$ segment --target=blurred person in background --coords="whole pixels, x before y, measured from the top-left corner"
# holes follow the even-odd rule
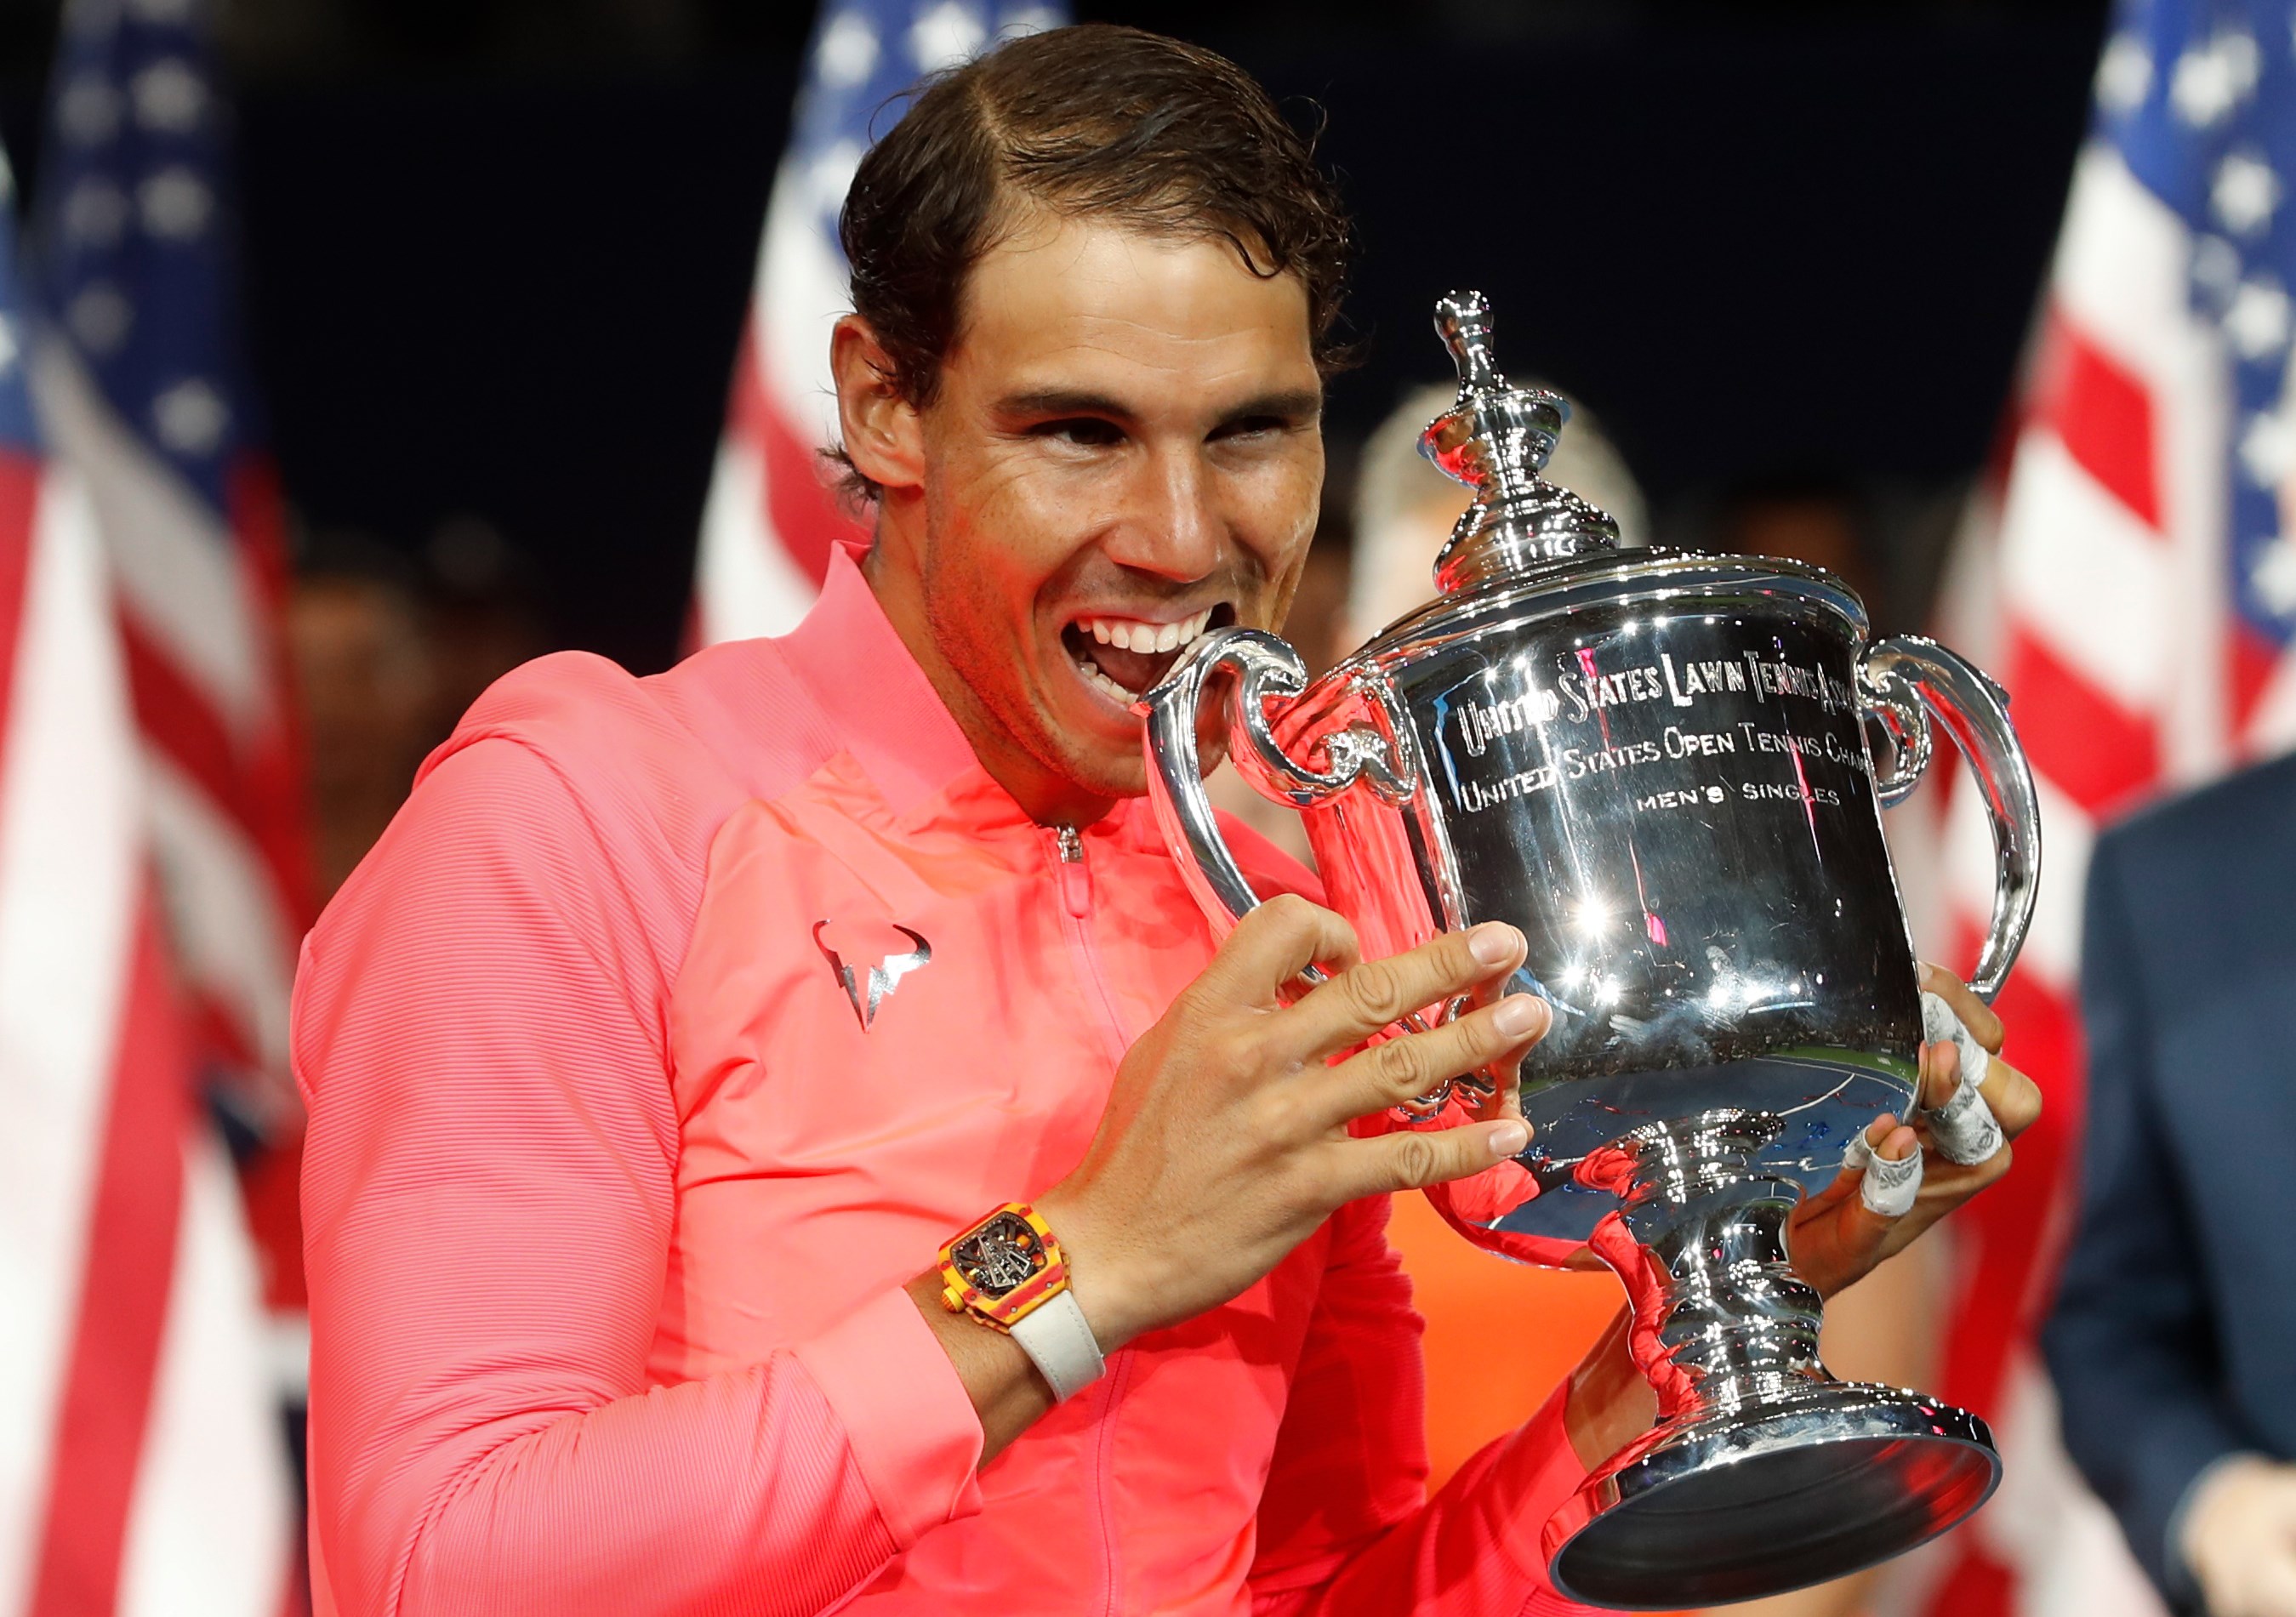
[[[1875,636],[1897,631],[1896,609],[1862,504],[1850,484],[1818,471],[1789,471],[1767,474],[1741,483],[1723,498],[1703,548],[1718,553],[1785,557],[1824,568],[1849,585],[1865,604]]]
[[[338,533],[314,541],[299,555],[287,613],[287,644],[308,755],[316,890],[322,902],[332,898],[404,803],[423,758],[451,734],[458,718],[498,677],[547,649],[521,560],[489,524],[463,516],[442,523],[418,557],[375,540]]]
[[[422,756],[433,742],[436,683],[430,636],[412,569],[403,557],[381,546],[336,539],[316,546],[299,562],[287,612],[287,640],[308,758],[316,891],[322,902],[330,899],[382,832],[405,800]]]
[[[2087,1107],[2078,1224],[2043,1342],[2061,1403],[2065,1445],[2089,1483],[2114,1513],[2138,1562],[2175,1610],[2218,1617],[2296,1617],[2296,1252],[2287,1238],[2296,1214],[2296,760],[2282,759],[2149,810],[2102,835],[2088,868],[2081,961],[2081,1003],[2088,1040]]]

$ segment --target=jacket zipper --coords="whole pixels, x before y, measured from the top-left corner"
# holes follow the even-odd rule
[[[1064,825],[1055,828],[1061,891],[1067,913],[1072,918],[1080,920],[1089,915],[1092,888],[1089,866],[1086,865],[1081,833],[1072,826]]]
[[[1120,1062],[1128,1042],[1086,923],[1091,912],[1093,884],[1080,832],[1071,825],[1052,827],[1056,878],[1071,949],[1079,972],[1097,999],[1112,1060]],[[1103,1584],[1103,1613],[1114,1617],[1119,1606],[1120,1576],[1111,1503],[1112,1432],[1116,1411],[1128,1383],[1133,1358],[1128,1351],[1120,1350],[1112,1357],[1092,1437],[1092,1501],[1102,1553]]]

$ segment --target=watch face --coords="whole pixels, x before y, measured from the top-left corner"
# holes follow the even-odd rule
[[[1022,1285],[1045,1267],[1047,1256],[1036,1232],[1020,1215],[1002,1211],[955,1243],[950,1249],[950,1261],[983,1295],[1000,1298]]]

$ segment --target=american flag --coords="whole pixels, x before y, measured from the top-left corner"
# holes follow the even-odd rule
[[[281,498],[257,443],[240,357],[225,173],[227,128],[210,67],[205,0],[72,0],[64,15],[38,200],[38,257],[46,332],[35,351],[32,385],[53,452],[86,482],[111,567],[134,703],[145,744],[146,796],[173,950],[198,1019],[194,1032],[209,1088],[258,1135],[291,1137],[300,1125],[286,1062],[287,1000],[308,896],[303,805],[283,686],[280,619],[284,572]]]
[[[290,1596],[293,1515],[288,1468],[263,1360],[258,1287],[229,1165],[195,1096],[190,1048],[168,980],[146,851],[144,776],[95,504],[71,468],[42,463],[25,377],[29,335],[17,291],[4,167],[0,165],[0,1085],[9,1119],[0,1141],[0,1617],[188,1613],[275,1617]]]
[[[967,61],[1000,38],[1041,30],[1064,22],[1063,6],[969,0],[828,0],[816,23],[788,145],[774,181],[750,309],[704,518],[697,564],[694,629],[701,644],[786,632],[815,598],[833,544],[859,531],[830,491],[816,452],[835,438],[837,422],[829,355],[831,328],[848,309],[848,267],[836,234],[839,214],[861,156],[901,115],[899,98],[920,77]]]
[[[2093,132],[2078,161],[1994,521],[1972,521],[1955,568],[1944,631],[2002,677],[2040,788],[2049,854],[2030,940],[2000,1003],[2019,1063],[2048,1094],[2048,1116],[2018,1147],[2017,1171],[1953,1221],[1957,1286],[1940,1393],[1991,1417],[2007,1461],[2002,1494],[1944,1549],[1929,1610],[1966,1617],[2013,1612],[2099,1617],[2159,1611],[2100,1506],[2080,1490],[2056,1445],[2054,1408],[2033,1344],[2072,1208],[2083,1059],[2076,1013],[2079,910],[2088,852],[2098,828],[2151,798],[2296,743],[2296,394],[2289,390],[2296,226],[2286,178],[2296,168],[2296,9],[2286,1],[2126,0],[2117,9],[2096,78]],[[1992,856],[1974,792],[1955,792],[1947,816],[1944,857],[1968,959],[1991,897]]]

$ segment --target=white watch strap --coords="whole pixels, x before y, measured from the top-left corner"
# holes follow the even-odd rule
[[[1105,1362],[1090,1326],[1072,1293],[1063,1290],[1011,1326],[1010,1334],[1031,1358],[1055,1394],[1056,1401],[1063,1402],[1105,1374]]]

